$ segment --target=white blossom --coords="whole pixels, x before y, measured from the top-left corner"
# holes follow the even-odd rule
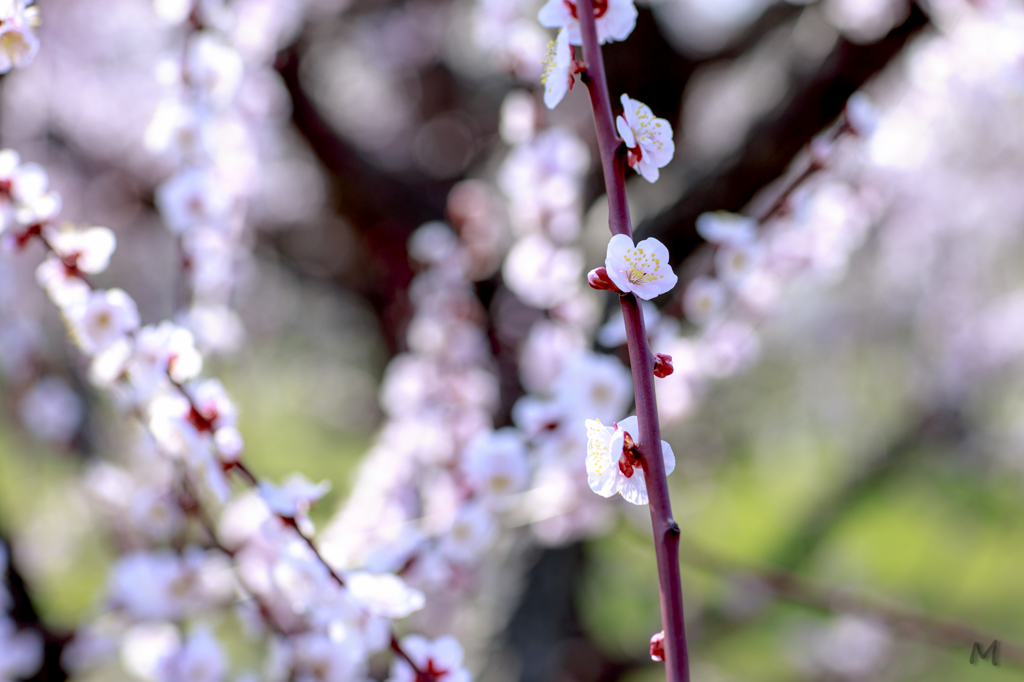
[[[228,668],[226,657],[217,641],[206,628],[199,628],[189,636],[184,645],[161,661],[156,672],[157,682],[220,682],[224,677]]]
[[[181,234],[199,225],[212,226],[222,222],[228,218],[232,204],[232,197],[226,193],[214,172],[206,169],[195,168],[182,171],[161,185],[156,191],[156,204],[167,225],[174,233]]]
[[[363,650],[359,642],[352,637],[344,637],[337,641],[323,634],[310,633],[291,638],[294,644],[292,661],[297,674],[293,679],[297,682],[348,682],[354,679],[361,679],[366,676],[362,674]]]
[[[633,396],[633,385],[630,371],[614,356],[588,352],[571,355],[566,361],[555,383],[555,400],[568,419],[575,420],[589,415],[610,421],[625,411]]]
[[[550,43],[548,53],[544,63],[544,71],[542,77],[542,83],[544,87],[544,102],[549,109],[553,109],[564,97],[567,92],[572,89],[574,81],[573,77],[575,62],[568,39],[568,29],[562,28],[555,39]]]
[[[578,290],[583,267],[583,256],[577,249],[558,246],[544,236],[532,235],[517,242],[506,258],[502,271],[507,285],[517,296],[530,305],[540,308],[551,308],[566,300]]]
[[[511,493],[519,492],[525,487],[529,473],[525,444],[518,429],[506,428],[497,431],[481,433],[468,444],[462,458],[462,467],[471,486],[487,499],[498,500]]]
[[[695,324],[704,325],[716,319],[724,312],[728,296],[727,290],[719,280],[711,277],[702,276],[696,278],[687,286],[684,296],[684,311],[688,319]]]
[[[222,383],[216,379],[208,379],[198,383],[189,390],[196,410],[210,425],[213,429],[217,429],[235,426],[237,413],[237,409],[227,393]]]
[[[717,274],[722,281],[734,288],[738,286],[750,275],[756,270],[762,258],[763,249],[756,241],[744,244],[736,245],[726,245],[719,248],[715,255],[715,269]]]
[[[24,227],[39,223],[44,223],[53,218],[60,212],[61,200],[59,193],[48,191],[49,177],[45,170],[38,164],[28,163],[16,167],[7,181],[11,198],[14,202],[13,213],[15,220]],[[16,156],[8,156],[3,165],[9,166],[11,162],[19,160]]]
[[[180,556],[168,549],[150,552],[138,552],[125,555],[116,563],[111,572],[108,587],[111,602],[132,618],[142,620],[177,619],[204,609],[213,607],[230,595],[230,583],[226,587],[218,574],[226,570],[223,561],[196,551]]]
[[[593,4],[597,34],[600,44],[616,41],[623,41],[630,35],[635,27],[638,13],[632,0],[594,0]],[[572,0],[549,0],[539,11],[538,19],[543,26],[550,28],[566,28],[568,32],[568,41],[574,45],[583,45],[582,36],[578,16],[577,4]]]
[[[421,635],[410,635],[402,638],[400,643],[403,650],[420,671],[431,670],[435,682],[471,682],[472,678],[469,672],[462,667],[463,651],[457,640],[449,635],[431,641]],[[392,661],[391,672],[388,682],[416,682],[417,676],[411,666],[401,657],[396,656]]]
[[[26,67],[32,62],[39,49],[39,41],[32,29],[40,24],[38,10],[35,6],[27,6],[30,0],[3,0],[0,4],[0,74],[9,72],[12,67]]]
[[[630,455],[624,449],[625,435],[629,434],[634,443],[638,442],[639,430],[637,417],[631,416],[617,423],[613,431],[597,420],[586,420],[588,442],[586,464],[589,484],[592,490],[603,497],[610,497],[618,493],[631,504],[642,505],[649,503],[644,471],[637,462],[630,460]],[[674,471],[675,459],[671,446],[665,441],[661,442],[666,475]]]
[[[206,95],[214,108],[223,108],[232,102],[242,80],[244,69],[244,63],[239,53],[222,38],[212,31],[200,31],[190,39],[186,54],[185,68],[190,86]]]
[[[329,572],[322,562],[316,557],[305,543],[296,538],[283,546],[270,547],[274,553],[266,558],[271,566],[270,572],[273,586],[286,601],[289,609],[295,613],[306,613],[320,601],[333,586]]]
[[[617,234],[610,239],[607,249],[605,265],[609,277],[621,291],[635,293],[640,299],[649,300],[667,292],[673,288],[678,280],[669,263],[668,249],[657,239],[649,238],[634,246],[632,239],[622,234]]]
[[[752,242],[757,233],[757,222],[745,216],[725,211],[703,212],[696,220],[696,229],[699,235],[709,242],[718,245],[731,245],[738,246]]]
[[[67,226],[61,229],[44,228],[43,234],[56,253],[65,263],[73,265],[76,269],[89,274],[97,274],[106,270],[111,256],[116,248],[116,237],[112,231],[104,227],[92,227],[82,230]]]
[[[330,490],[331,486],[330,482],[324,481],[314,484],[300,474],[294,474],[287,478],[281,487],[267,482],[261,482],[259,486],[262,497],[272,511],[285,518],[294,518],[299,515],[308,513],[311,506]]]
[[[157,490],[150,488],[144,488],[135,493],[128,506],[128,512],[133,524],[137,525],[142,532],[151,539],[158,541],[167,541],[173,538],[174,534],[185,526],[186,519],[179,501],[162,490]]]
[[[77,341],[84,351],[91,354],[106,349],[122,339],[137,328],[139,323],[139,314],[134,300],[120,288],[91,293],[87,301],[68,307],[66,313]]]
[[[484,505],[470,502],[461,505],[454,520],[443,536],[440,548],[444,555],[457,562],[469,562],[477,559],[493,540],[498,530],[493,516]]]
[[[53,303],[63,309],[82,304],[88,300],[91,290],[87,282],[82,279],[76,271],[69,269],[63,260],[51,252],[36,269],[36,280],[45,291]]]
[[[633,168],[648,181],[654,183],[659,177],[659,170],[670,162],[674,154],[673,129],[667,120],[655,117],[648,106],[623,94],[621,98],[624,113],[616,118],[616,125],[619,133],[626,145],[630,149],[628,163]]]
[[[191,331],[165,320],[158,325],[148,325],[140,329],[136,337],[134,351],[125,368],[130,382],[143,400],[160,388],[166,385],[168,376],[178,383],[182,383],[198,376],[202,369],[203,361],[202,357],[195,347]]]
[[[422,592],[408,586],[399,576],[389,573],[374,574],[365,572],[353,572],[346,576],[346,586],[357,601],[372,612],[390,619],[404,618],[416,611],[422,609],[425,603],[425,598]]]

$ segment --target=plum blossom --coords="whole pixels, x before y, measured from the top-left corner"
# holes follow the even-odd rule
[[[291,638],[294,645],[292,657],[296,682],[345,682],[349,680],[366,678],[362,669],[364,653],[363,648],[355,637],[343,637],[340,642],[320,633],[310,633]]]
[[[469,483],[486,498],[493,500],[499,500],[510,493],[519,492],[525,487],[529,473],[525,444],[520,434],[516,429],[507,428],[496,431],[480,433],[469,443],[463,455],[462,465]]]
[[[462,648],[454,637],[444,636],[431,641],[420,635],[409,635],[401,639],[401,647],[419,671],[425,673],[437,682],[471,682],[471,674],[462,666],[463,656]],[[401,657],[395,657],[392,662],[391,673],[388,682],[415,682],[420,678],[406,660]]]
[[[541,82],[545,87],[544,102],[549,109],[553,109],[564,97],[567,92],[573,88],[574,82],[575,62],[573,49],[569,44],[567,29],[563,28],[559,32],[555,40],[550,43],[547,57],[544,63],[544,70]]]
[[[632,292],[642,299],[649,300],[667,292],[673,288],[678,280],[670,265],[667,248],[657,239],[651,238],[642,241],[635,246],[631,238],[622,234],[616,234],[610,240],[607,248],[605,265],[609,278],[624,292]]]
[[[106,270],[116,246],[116,237],[112,231],[104,227],[92,227],[82,230],[77,229],[70,225],[59,229],[48,227],[43,229],[43,234],[54,251],[66,265],[84,273],[97,274]]]
[[[756,241],[745,244],[724,246],[715,253],[715,269],[721,280],[732,287],[736,287],[752,273],[756,270],[758,265],[762,258],[763,249]]]
[[[493,515],[482,504],[470,502],[461,506],[451,526],[447,531],[440,546],[441,553],[456,562],[468,562],[478,557],[485,548],[489,546],[497,532],[497,528]]]
[[[632,0],[594,0],[593,5],[598,39],[600,44],[625,40],[635,28],[638,12]],[[568,35],[568,41],[574,45],[583,45],[582,36],[579,22],[577,5],[574,0],[549,0],[538,13],[538,19],[543,26],[550,28],[566,28]]]
[[[716,319],[724,312],[728,296],[727,290],[719,280],[711,277],[702,276],[695,279],[687,286],[684,296],[684,311],[688,319],[695,324],[704,325]]]
[[[555,402],[561,410],[562,414],[570,419],[582,418],[588,415],[610,421],[625,411],[633,395],[633,386],[630,371],[614,356],[588,352],[573,354],[565,362],[555,384]]]
[[[262,498],[273,512],[286,519],[294,519],[299,525],[303,532],[312,532],[312,524],[309,520],[308,513],[312,505],[326,494],[331,488],[330,482],[325,480],[317,484],[313,484],[301,474],[293,474],[287,478],[281,487],[268,482],[260,482],[259,487]]]
[[[621,98],[624,113],[616,118],[616,126],[629,151],[628,164],[647,180],[652,183],[659,179],[659,170],[670,162],[674,154],[673,130],[667,120],[655,117],[648,106],[623,94]]]
[[[737,246],[749,243],[757,236],[757,222],[751,218],[726,211],[716,211],[702,213],[696,220],[695,226],[699,235],[712,244]]]
[[[45,170],[40,165],[33,163],[21,164],[20,156],[12,150],[3,150],[0,160],[0,192],[3,221],[0,225],[0,233],[12,226],[12,220],[24,228],[47,222],[58,214],[62,204],[60,194],[48,190],[49,178]],[[7,240],[5,246],[18,245],[17,241]]]
[[[147,325],[140,330],[136,336],[134,352],[125,367],[130,382],[135,390],[143,397],[147,397],[166,384],[167,376],[179,383],[197,377],[202,370],[203,362],[202,356],[196,349],[192,332],[167,320],[157,325]]]
[[[26,67],[32,62],[40,47],[39,40],[32,29],[40,24],[38,8],[34,6],[28,6],[28,0],[3,0],[0,4],[0,74],[9,72],[13,67]]]
[[[131,618],[142,620],[177,619],[197,611],[210,608],[230,597],[233,586],[220,580],[227,568],[221,559],[206,555],[199,551],[191,551],[180,557],[169,549],[150,552],[137,552],[123,556],[112,569],[108,589],[112,604],[121,609]]]
[[[156,682],[221,682],[227,671],[227,661],[225,655],[217,641],[206,628],[200,628],[191,634],[182,647],[163,659],[158,666],[156,672]]]
[[[222,383],[216,379],[208,379],[200,382],[189,390],[195,409],[206,423],[214,430],[235,426],[237,410],[227,393]]]
[[[94,353],[112,346],[138,327],[139,315],[135,301],[121,289],[92,292],[87,300],[70,307],[65,311],[79,345],[88,353]]]
[[[186,169],[167,181],[158,188],[156,194],[156,203],[169,228],[178,235],[200,225],[215,225],[224,221],[229,215],[231,208],[231,197],[222,189],[213,172],[205,169]]]
[[[74,305],[83,303],[89,298],[90,290],[89,284],[81,278],[75,270],[69,269],[63,260],[54,254],[49,254],[37,268],[36,273],[36,280],[45,291],[53,303],[61,308],[67,308]]]
[[[356,572],[346,575],[346,586],[356,600],[373,613],[392,619],[404,618],[423,607],[425,603],[425,598],[422,592],[408,586],[399,576],[388,573],[376,574],[364,572]]]
[[[634,442],[638,439],[639,429],[637,417],[631,416],[617,423],[613,431],[597,420],[586,420],[588,440],[586,463],[589,484],[592,490],[603,497],[610,497],[618,493],[631,504],[641,505],[649,503],[644,473],[639,461],[627,446],[626,435]],[[675,469],[675,458],[671,447],[666,441],[662,441],[662,450],[667,476]]]

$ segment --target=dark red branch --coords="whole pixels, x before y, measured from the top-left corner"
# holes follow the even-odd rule
[[[648,344],[643,315],[637,299],[633,294],[624,294],[620,299],[627,335],[627,342],[633,379],[639,431],[639,447],[648,491],[658,571],[663,626],[666,676],[669,682],[689,682],[689,672],[679,560],[679,528],[673,518],[663,457],[654,384],[654,357]],[[624,234],[633,238],[625,188],[625,148],[616,134],[602,56],[598,41],[592,0],[581,0],[578,4],[585,57],[588,71],[584,78],[591,95],[599,148],[609,204],[609,226],[612,234]]]

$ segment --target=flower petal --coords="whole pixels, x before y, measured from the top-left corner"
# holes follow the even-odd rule
[[[627,235],[617,234],[611,238],[607,248],[605,266],[609,277],[622,292],[631,291],[633,287],[626,274],[629,266],[626,260],[626,254],[634,248],[633,241]]]
[[[642,160],[636,165],[636,169],[644,179],[651,183],[656,182],[660,176],[658,169],[650,164],[645,161],[647,160]]]
[[[645,479],[645,472],[640,468],[636,468],[632,477],[628,478],[623,477],[623,482],[619,492],[626,501],[636,505],[648,505],[649,499]]]
[[[666,441],[662,440],[662,450],[665,467],[666,476],[670,474],[674,471],[676,460],[671,445]]]
[[[628,148],[636,148],[636,142],[633,133],[624,117],[619,115],[616,119],[617,130]]]
[[[563,0],[549,0],[538,12],[538,19],[542,26],[550,28],[562,28],[567,26],[573,19],[568,7]]]
[[[588,448],[586,460],[586,467],[588,475],[588,483],[594,492],[605,497],[610,497],[616,493],[617,458],[614,462],[609,453],[609,444],[612,436],[611,431],[597,420],[587,420],[586,425],[588,437]]]

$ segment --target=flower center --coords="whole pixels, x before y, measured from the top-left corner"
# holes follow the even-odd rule
[[[30,51],[30,47],[20,32],[12,30],[5,33],[0,37],[0,49],[5,53],[13,60],[17,59]]]
[[[602,18],[607,11],[608,7],[608,0],[593,0],[594,12],[595,18]],[[570,11],[573,18],[578,19],[577,9],[575,3],[570,0],[563,0]]]
[[[541,84],[546,84],[556,66],[557,40],[552,40],[549,44],[546,58],[542,63],[544,70],[541,79]]]
[[[626,273],[628,280],[635,285],[646,284],[662,278],[657,272],[661,266],[660,260],[651,254],[646,254],[642,248],[628,250],[624,256],[627,266]]]

